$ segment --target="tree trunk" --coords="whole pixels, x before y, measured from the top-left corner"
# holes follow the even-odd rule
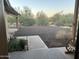
[[[19,19],[17,15],[16,20],[16,27],[18,30],[19,26]]]

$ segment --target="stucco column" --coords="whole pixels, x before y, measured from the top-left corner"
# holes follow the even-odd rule
[[[4,0],[0,0],[0,59],[8,59],[8,52],[7,39],[6,27],[5,16],[4,4]]]
[[[78,17],[78,9],[79,1],[77,0],[75,0],[75,4],[74,13],[73,23],[72,26],[73,24],[72,29],[72,31],[73,33],[72,32],[73,38],[74,41],[75,39],[77,27]]]

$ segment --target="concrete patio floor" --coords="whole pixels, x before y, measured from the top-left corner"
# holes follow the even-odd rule
[[[64,53],[65,51],[64,52],[65,48],[52,48],[46,49],[42,48],[42,49],[33,50],[27,51],[17,52],[9,53],[10,59],[74,59],[74,55],[73,54],[69,55]]]
[[[64,48],[66,47],[54,48],[48,48],[45,44],[41,39],[39,36],[28,36],[28,37],[29,51],[21,51],[9,53],[10,58],[8,59],[74,59],[74,55],[72,54],[65,54],[66,49]]]

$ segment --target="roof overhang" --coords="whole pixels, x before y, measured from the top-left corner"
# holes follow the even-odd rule
[[[21,15],[11,7],[9,0],[4,0],[4,4],[5,10],[8,14],[19,15]]]

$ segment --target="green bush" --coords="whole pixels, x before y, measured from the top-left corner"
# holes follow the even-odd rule
[[[23,50],[25,49],[26,41],[22,39],[19,40],[19,45],[22,51]]]
[[[22,39],[17,40],[19,39],[10,39],[10,41],[8,43],[8,50],[9,52],[18,51],[23,51],[25,49],[26,41]]]

